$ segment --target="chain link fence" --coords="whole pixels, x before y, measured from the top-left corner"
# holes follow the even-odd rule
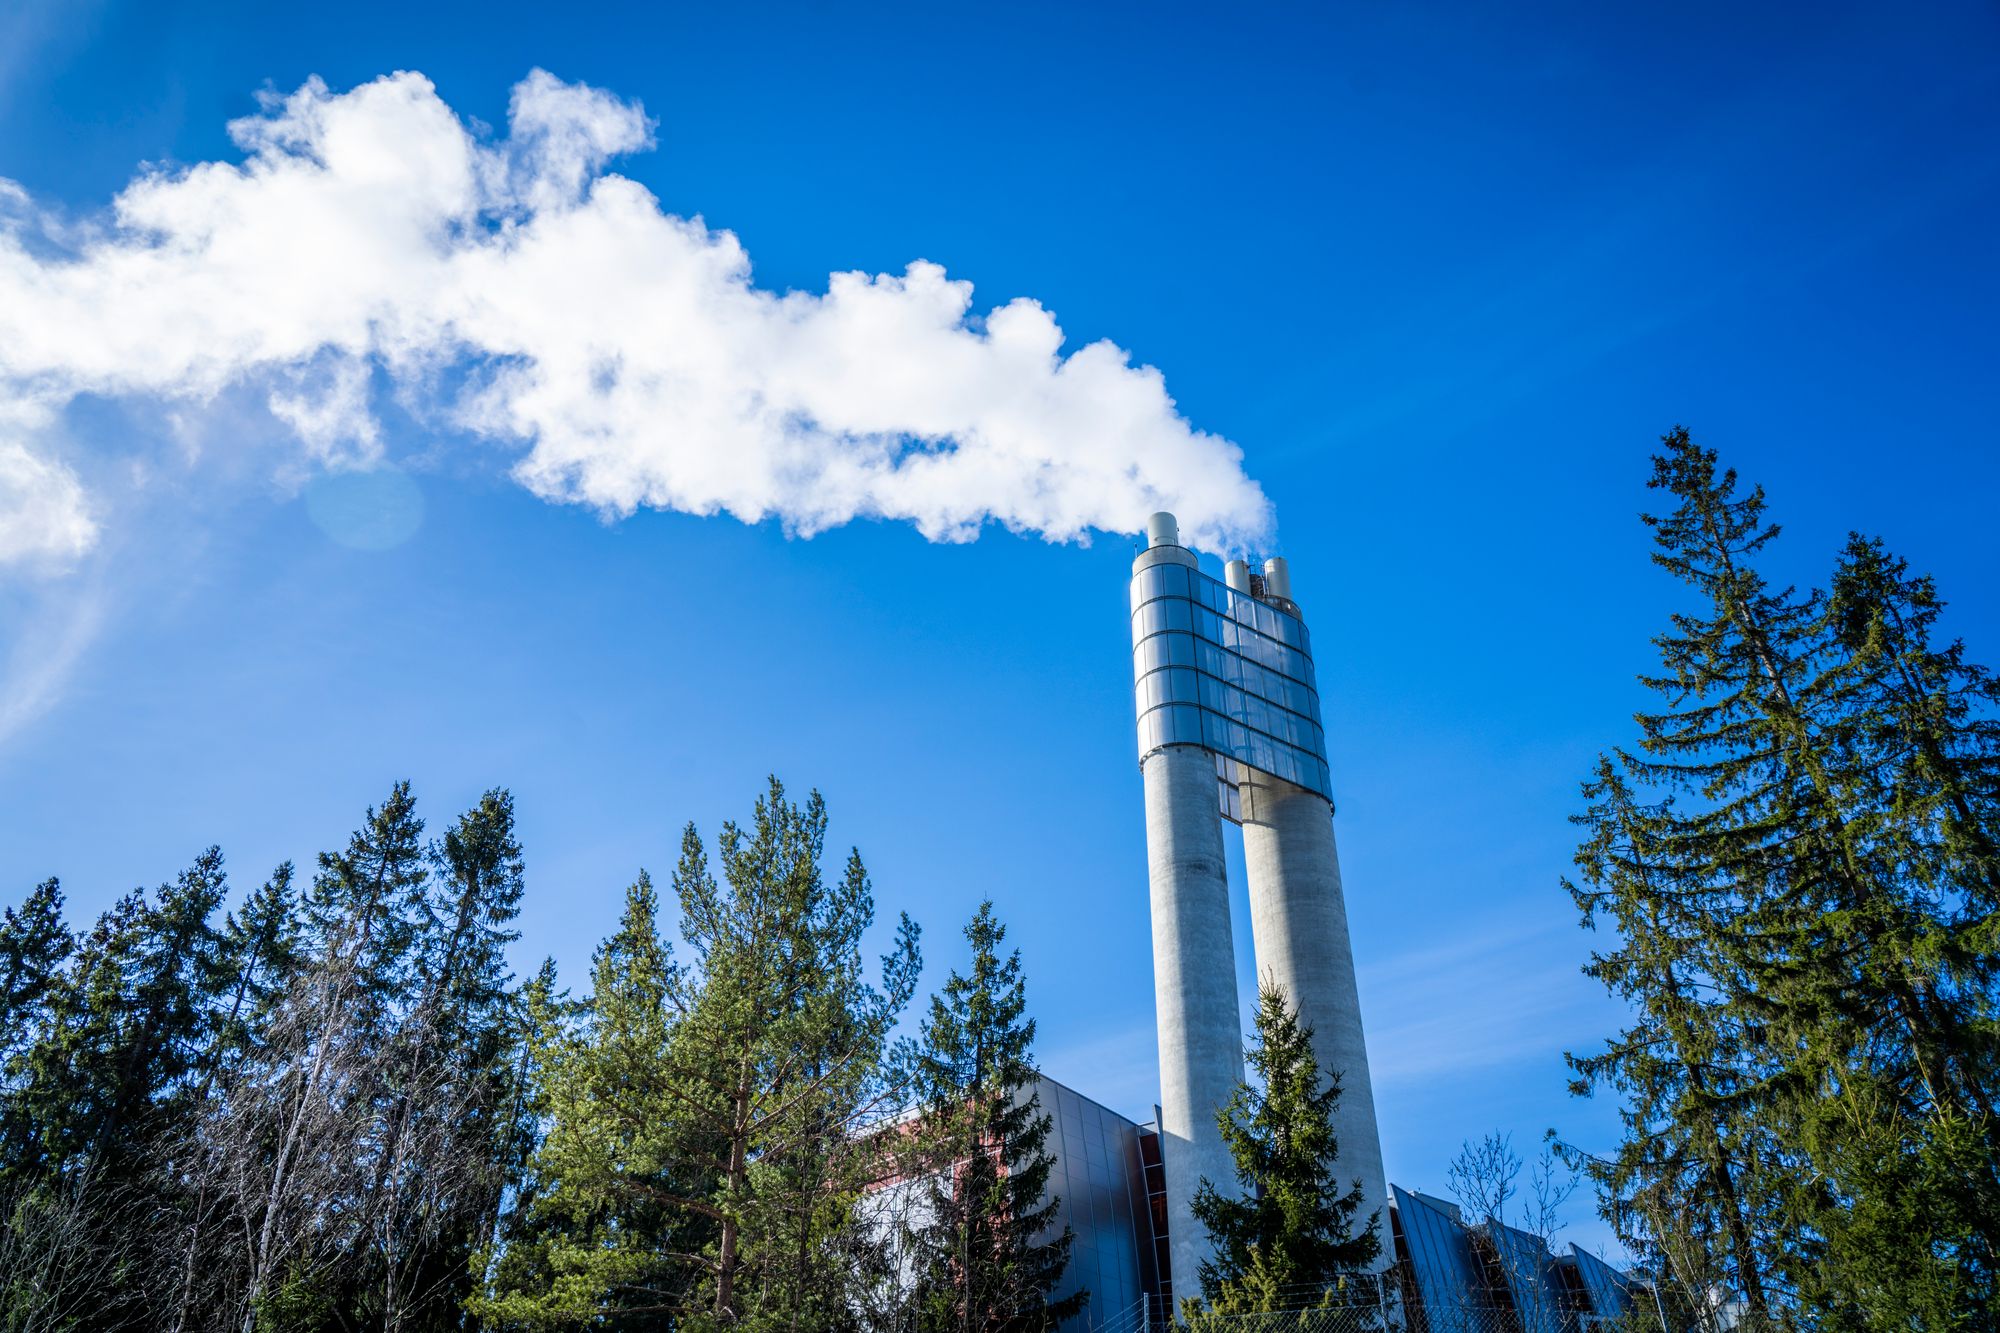
[[[1100,1325],[1094,1333],[1675,1333],[1654,1310],[1635,1304],[1620,1315],[1608,1316],[1569,1308],[1519,1309],[1500,1292],[1492,1300],[1426,1307],[1397,1295],[1383,1297],[1324,1292],[1298,1295],[1295,1308],[1246,1313],[1188,1312],[1176,1321],[1157,1298],[1148,1298]]]

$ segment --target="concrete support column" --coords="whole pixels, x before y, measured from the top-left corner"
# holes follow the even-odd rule
[[[1343,1185],[1359,1178],[1367,1200],[1363,1212],[1381,1211],[1381,1263],[1385,1268],[1393,1255],[1387,1224],[1387,1192],[1330,806],[1322,797],[1277,779],[1259,776],[1242,786],[1243,827],[1254,943],[1260,982],[1274,979],[1314,1032],[1314,1052],[1322,1071],[1339,1071],[1343,1084],[1335,1125],[1340,1150],[1339,1169]]]
[[[1153,752],[1143,762],[1161,1089],[1160,1137],[1168,1206],[1173,1290],[1177,1298],[1196,1292],[1200,1262],[1211,1254],[1206,1234],[1188,1209],[1203,1177],[1225,1192],[1235,1189],[1234,1165],[1216,1126],[1216,1112],[1229,1099],[1242,1075],[1242,1031],[1238,1010],[1227,881],[1213,756],[1204,749],[1179,744]]]

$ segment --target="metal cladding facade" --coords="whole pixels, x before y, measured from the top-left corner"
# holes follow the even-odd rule
[[[1608,1320],[1620,1318],[1628,1314],[1633,1305],[1633,1282],[1631,1277],[1576,1244],[1571,1244],[1568,1259],[1577,1272],[1579,1283],[1586,1292],[1591,1306]]]
[[[1483,1267],[1457,1206],[1397,1187],[1393,1192],[1395,1237],[1417,1305],[1426,1312],[1429,1333],[1481,1333],[1483,1303],[1478,1298],[1487,1288]]]
[[[1344,1086],[1336,1122],[1343,1174],[1359,1179],[1369,1200],[1387,1200],[1332,822],[1331,782],[1309,636],[1282,561],[1269,561],[1261,578],[1232,561],[1222,581],[1202,572],[1193,553],[1180,545],[1173,516],[1159,513],[1147,522],[1149,545],[1134,561],[1130,592],[1138,745],[1145,795],[1161,1084],[1160,1122],[1170,1259],[1165,1278],[1185,1295],[1210,1248],[1189,1207],[1200,1180],[1231,1189],[1236,1178],[1215,1117],[1242,1077],[1242,1038],[1221,831],[1223,818],[1243,825],[1258,973],[1276,980],[1313,1034],[1321,1070],[1339,1072]]]
[[[1216,757],[1223,786],[1234,785],[1248,769],[1279,778],[1331,801],[1330,779],[1308,633],[1295,608],[1233,589],[1195,567],[1192,553],[1177,547],[1151,547],[1137,559],[1130,590],[1140,759],[1164,746],[1180,744],[1199,746]],[[1230,818],[1238,816],[1225,791],[1221,796]]]
[[[1436,1333],[1591,1333],[1623,1326],[1635,1311],[1635,1296],[1649,1291],[1646,1285],[1572,1243],[1567,1254],[1554,1254],[1543,1238],[1491,1219],[1468,1225],[1458,1204],[1399,1187],[1392,1189],[1388,1227],[1394,1241],[1407,1327]],[[1642,1326],[1656,1327],[1651,1317]]]
[[[1399,1187],[1389,1190],[1380,1235],[1393,1267],[1379,1286],[1361,1282],[1346,1290],[1299,1289],[1300,1310],[1314,1310],[1301,1326],[1336,1333],[1599,1333],[1619,1326],[1649,1294],[1642,1283],[1575,1246],[1559,1256],[1541,1238],[1493,1221],[1468,1224],[1458,1204]],[[1138,1124],[1044,1075],[1031,1086],[1051,1124],[1045,1148],[1052,1161],[1044,1199],[1056,1207],[1046,1235],[1073,1234],[1070,1260],[1052,1296],[1088,1292],[1086,1304],[1063,1327],[1064,1333],[1172,1333],[1176,1303],[1161,1282],[1169,1261],[1162,1137],[1154,1124]],[[898,1280],[908,1286],[916,1278],[901,1244],[927,1182],[899,1176],[875,1186],[873,1217],[896,1248]],[[1240,1328],[1254,1333],[1262,1316],[1249,1316]]]
[[[1042,1111],[1050,1118],[1050,1133],[1044,1148],[1053,1159],[1046,1192],[1058,1209],[1049,1229],[1058,1235],[1067,1226],[1074,1236],[1070,1260],[1051,1298],[1059,1300],[1077,1291],[1087,1293],[1086,1304],[1069,1326],[1080,1330],[1102,1329],[1122,1313],[1145,1305],[1157,1282],[1149,1187],[1149,1155],[1155,1152],[1151,1131],[1052,1079],[1039,1076],[1036,1085]]]

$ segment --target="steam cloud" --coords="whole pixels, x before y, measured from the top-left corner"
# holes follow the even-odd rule
[[[417,415],[512,446],[515,478],[538,495],[625,516],[640,506],[781,522],[804,535],[865,515],[909,521],[931,540],[969,540],[988,519],[1056,541],[1139,529],[1151,510],[1174,509],[1193,544],[1229,551],[1270,535],[1271,508],[1230,441],[1194,429],[1178,414],[1159,373],[1105,341],[1062,354],[1063,333],[1042,306],[1024,298],[977,317],[969,285],[922,261],[898,275],[833,274],[825,293],[775,293],[753,286],[748,256],[733,234],[666,213],[639,184],[604,170],[610,158],[652,146],[651,125],[638,105],[536,71],[514,88],[504,140],[469,131],[421,74],[398,73],[340,94],[316,80],[229,127],[246,160],[140,173],[99,220],[72,224],[0,179],[0,564],[77,555],[93,545],[100,515],[56,445],[54,425],[79,394],[150,398],[186,411],[240,388],[259,394],[317,464],[366,467],[385,452],[372,404],[385,388]]]

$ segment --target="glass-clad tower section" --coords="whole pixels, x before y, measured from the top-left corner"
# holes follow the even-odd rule
[[[1343,1076],[1338,1121],[1342,1176],[1361,1180],[1370,1209],[1384,1205],[1386,1193],[1333,828],[1330,777],[1308,633],[1282,560],[1267,561],[1261,577],[1233,560],[1220,581],[1202,572],[1169,514],[1155,514],[1148,522],[1148,547],[1135,558],[1130,589],[1139,752],[1144,787],[1161,1082],[1160,1144],[1165,1176],[1171,1272],[1161,1275],[1187,1295],[1208,1244],[1188,1208],[1201,1179],[1225,1188],[1235,1175],[1214,1120],[1241,1077],[1242,1039],[1221,828],[1224,817],[1242,826],[1258,974],[1276,982],[1312,1029],[1320,1067]]]
[[[1289,602],[1239,591],[1189,565],[1161,558],[1137,571],[1131,585],[1140,755],[1170,744],[1202,745],[1224,762],[1220,772],[1233,782],[1245,768],[1289,782],[1330,801],[1330,781],[1307,630]]]

